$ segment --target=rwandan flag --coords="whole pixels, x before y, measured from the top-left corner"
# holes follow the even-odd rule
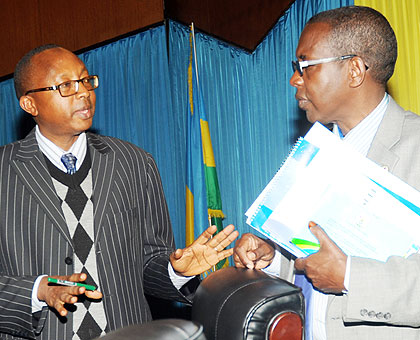
[[[188,246],[211,224],[216,225],[220,232],[223,228],[222,219],[224,218],[214,157],[208,124],[204,108],[204,104],[198,81],[196,62],[194,34],[194,29],[192,25],[190,36],[190,52],[188,72],[189,102],[189,114],[187,126],[187,176],[186,199],[186,246]],[[224,260],[215,265],[218,270],[228,261]]]

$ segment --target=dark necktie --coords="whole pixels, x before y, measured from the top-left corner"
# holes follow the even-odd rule
[[[301,274],[295,274],[295,285],[302,288],[302,292],[304,296],[305,302],[305,340],[312,340],[312,317],[313,309],[311,304],[312,300],[313,287],[311,283],[307,279],[305,275]]]
[[[65,153],[67,154],[63,154],[61,158],[62,163],[64,164],[67,170],[67,174],[73,175],[76,171],[76,164],[77,158],[71,153]]]

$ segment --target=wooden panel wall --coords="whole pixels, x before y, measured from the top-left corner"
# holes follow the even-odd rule
[[[295,0],[165,0],[165,17],[173,19],[188,25],[193,21],[196,28],[204,32],[219,38],[249,51],[253,51],[279,19]]]
[[[168,18],[187,24],[194,23],[197,29],[252,52],[294,0],[0,0],[0,78],[4,78],[12,73],[17,62],[26,52],[37,46],[48,43],[56,43],[74,51],[81,50],[128,33],[159,23]]]
[[[73,51],[79,50],[133,31],[164,21],[164,9],[163,0],[0,0],[0,78],[12,73],[17,62],[24,54],[34,47],[48,43],[53,43],[61,45]]]

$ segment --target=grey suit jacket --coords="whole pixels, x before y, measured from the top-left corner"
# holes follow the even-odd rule
[[[329,302],[326,323],[328,339],[420,339],[420,255],[415,254],[406,259],[394,256],[389,258],[385,263],[362,258],[352,257],[351,263],[350,282],[348,294],[341,296],[329,296]],[[420,116],[404,110],[391,98],[388,108],[370,148],[367,157],[384,167],[413,187],[420,191]],[[420,226],[411,226],[417,228]]]
[[[420,339],[420,255],[413,255],[406,259],[399,257],[390,257],[386,263],[362,258],[352,257],[351,261],[350,282],[348,294],[342,295],[329,295],[326,319],[326,332],[328,340],[368,340],[379,339],[383,340],[392,339]],[[408,111],[404,111],[391,97],[390,103],[369,150],[367,157],[388,170],[416,189],[420,191],[420,116]],[[289,280],[293,280],[293,260],[289,254],[282,250],[282,259],[280,276]]]
[[[144,292],[171,299],[186,300],[172,284],[167,271],[168,257],[175,247],[166,203],[158,171],[152,156],[134,145],[117,139],[88,133],[88,145],[92,161],[95,242],[100,289],[104,296],[103,300],[108,327],[113,330],[126,325],[145,322],[151,319],[150,311],[144,296]],[[55,275],[67,275],[73,273],[72,257],[74,247],[43,155],[40,151],[33,131],[24,139],[0,148],[0,338],[72,339],[72,315],[62,318],[52,310],[44,308],[38,321],[33,318],[31,303],[32,286],[36,277],[42,274]]]

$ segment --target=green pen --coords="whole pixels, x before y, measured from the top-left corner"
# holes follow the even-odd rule
[[[68,281],[54,278],[48,277],[48,282],[64,285],[69,286],[74,286],[85,287],[87,291],[88,290],[92,291],[96,290],[96,287],[92,285],[89,285],[77,282]]]

